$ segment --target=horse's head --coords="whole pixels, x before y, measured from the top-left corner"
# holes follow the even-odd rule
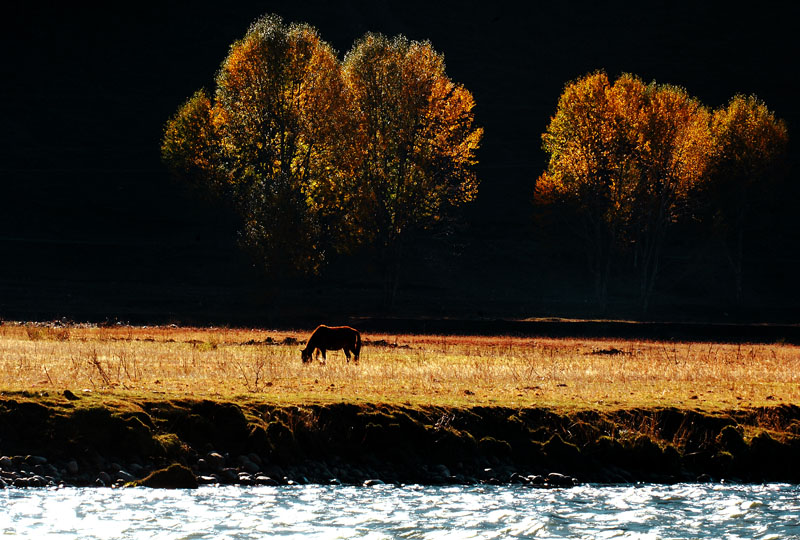
[[[305,349],[301,349],[301,359],[303,363],[307,363],[311,361],[312,359],[312,351],[309,347]]]

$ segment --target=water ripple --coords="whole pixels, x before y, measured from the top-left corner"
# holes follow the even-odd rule
[[[681,485],[602,486],[586,485],[566,490],[539,490],[516,486],[450,486],[446,487],[396,486],[355,487],[309,486],[241,488],[233,487],[205,487],[195,491],[177,490],[70,488],[55,490],[0,490],[0,502],[5,510],[0,517],[0,532],[21,538],[150,539],[189,540],[220,539],[240,540],[269,537],[315,539],[419,539],[572,538],[681,539],[685,538],[768,539],[800,539],[800,485],[733,485],[685,484]]]

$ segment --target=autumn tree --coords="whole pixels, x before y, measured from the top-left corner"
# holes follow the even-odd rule
[[[235,207],[243,223],[241,235],[244,245],[259,257],[265,268],[272,270],[315,271],[324,260],[326,230],[307,198],[317,183],[329,181],[340,157],[334,150],[338,131],[346,126],[347,101],[339,63],[334,52],[310,26],[299,24],[286,25],[277,16],[266,16],[253,23],[243,38],[233,44],[217,75],[213,105],[203,92],[196,93],[168,123],[161,151],[166,161],[181,177],[205,184]]]
[[[728,260],[734,275],[734,297],[737,304],[741,303],[743,290],[745,231],[753,209],[753,202],[760,193],[773,193],[781,161],[788,143],[788,131],[785,123],[774,115],[760,99],[755,96],[735,95],[727,105],[714,111],[711,122],[713,145],[711,172],[706,192],[715,226],[723,235]]]
[[[644,91],[642,83],[631,76],[623,76],[617,84],[611,85],[605,72],[598,71],[567,84],[559,99],[557,110],[542,137],[544,150],[550,155],[548,167],[536,182],[535,201],[540,204],[561,206],[563,215],[568,216],[566,223],[583,242],[588,270],[594,277],[595,295],[601,307],[605,309],[609,277],[615,251],[618,247],[631,211],[631,199],[638,170],[634,150],[639,138],[631,117],[625,110],[638,108]]]
[[[634,149],[637,173],[631,201],[629,228],[634,254],[635,266],[639,274],[641,310],[647,311],[650,297],[657,278],[664,241],[669,227],[674,223],[688,216],[695,205],[696,190],[706,175],[712,144],[709,129],[709,111],[699,102],[680,87],[651,83],[646,87],[640,110],[629,111],[637,127],[637,143]]]
[[[211,115],[212,104],[205,91],[199,90],[184,104],[167,124],[161,150],[163,161],[168,164],[173,173],[191,185],[201,190],[216,189],[216,140]]]
[[[559,100],[557,111],[543,136],[543,147],[550,155],[548,168],[537,181],[534,199],[540,203],[558,204],[573,209],[575,227],[583,241],[590,271],[594,276],[597,299],[602,307],[606,305],[609,275],[616,255],[632,249],[634,264],[639,274],[641,304],[645,311],[657,276],[664,237],[670,224],[684,216],[693,186],[702,178],[710,145],[707,127],[707,111],[682,89],[668,85],[646,84],[633,75],[622,75],[612,85],[602,70],[567,84]]]
[[[217,75],[213,99],[201,90],[188,100],[167,124],[161,151],[165,161],[178,176],[229,201],[241,216],[243,243],[260,256],[264,266],[275,271],[286,268],[316,272],[324,262],[326,252],[344,253],[367,243],[377,246],[392,270],[388,289],[392,297],[397,286],[402,247],[409,236],[448,221],[453,209],[476,198],[478,183],[473,167],[482,132],[474,123],[472,94],[446,76],[443,58],[430,44],[369,34],[357,42],[342,63],[311,26],[285,24],[275,15],[256,20],[243,39],[233,44]]]
[[[473,110],[475,103],[471,93],[446,75],[444,59],[428,42],[411,41],[401,36],[391,39],[379,34],[368,34],[355,44],[344,60],[344,78],[352,99],[358,127],[353,143],[362,148],[356,172],[360,197],[356,204],[373,240],[382,250],[387,269],[387,299],[391,303],[398,284],[403,245],[411,235],[438,225],[450,218],[453,209],[476,198],[478,181],[473,167],[482,132],[475,124]]]

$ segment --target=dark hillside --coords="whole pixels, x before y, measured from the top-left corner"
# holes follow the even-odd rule
[[[172,183],[160,162],[159,147],[164,122],[196,88],[213,88],[213,77],[228,48],[259,15],[271,12],[312,25],[343,55],[366,30],[430,40],[446,57],[448,74],[475,93],[478,121],[485,129],[480,168],[482,183],[478,202],[469,209],[456,238],[413,246],[396,311],[409,315],[476,317],[499,316],[594,315],[589,299],[590,283],[566,239],[542,239],[530,218],[533,183],[546,163],[539,141],[565,82],[602,67],[612,76],[631,71],[646,80],[682,85],[710,106],[721,105],[737,92],[758,94],[788,125],[792,137],[789,177],[797,175],[800,85],[793,66],[800,51],[793,27],[800,15],[796,4],[762,2],[743,12],[721,3],[658,2],[638,3],[553,2],[514,3],[390,1],[295,2],[279,0],[266,2],[122,3],[99,9],[39,1],[10,14],[4,36],[3,129],[0,133],[0,254],[0,317],[16,319],[70,317],[75,319],[178,320],[274,320],[299,298],[298,311],[354,315],[375,313],[382,293],[368,260],[336,263],[320,282],[284,284],[275,294],[235,246],[236,223],[226,212],[196,198]],[[794,279],[800,235],[794,204],[798,191],[776,202],[773,212],[754,226],[748,268],[753,287],[739,319],[795,321],[800,290]],[[724,306],[725,265],[685,248],[690,242],[675,238],[654,303],[653,318],[726,319],[734,316]],[[612,292],[612,315],[635,316],[626,302],[629,287],[621,281]]]

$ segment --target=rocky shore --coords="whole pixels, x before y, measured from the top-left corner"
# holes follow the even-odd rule
[[[409,484],[524,484],[533,487],[568,487],[580,482],[612,483],[646,481],[663,483],[724,480],[736,482],[800,482],[800,408],[788,406],[711,414],[688,410],[669,409],[560,413],[544,409],[405,407],[344,404],[301,406],[279,406],[255,402],[237,403],[186,400],[154,401],[141,400],[100,402],[53,396],[0,398],[0,488],[145,485],[155,487],[195,487],[199,485],[270,485],[323,484],[372,485],[382,483]]]

